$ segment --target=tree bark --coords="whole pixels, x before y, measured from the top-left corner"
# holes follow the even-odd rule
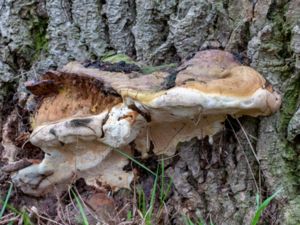
[[[300,169],[299,165],[300,151],[300,0],[294,0],[171,0],[32,0],[0,0],[0,105],[1,111],[0,120],[2,128],[10,111],[9,103],[24,93],[23,84],[24,80],[33,79],[49,69],[59,67],[72,60],[98,59],[109,51],[126,54],[138,61],[149,64],[162,64],[179,61],[202,49],[213,48],[223,49],[234,53],[243,63],[248,64],[257,70],[282,94],[283,102],[280,111],[271,117],[257,119],[243,118],[239,121],[229,119],[223,132],[215,137],[212,145],[206,140],[196,140],[178,145],[179,155],[170,165],[167,172],[174,177],[175,193],[168,202],[172,210],[180,215],[189,212],[192,217],[201,217],[208,221],[210,217],[215,224],[248,224],[256,208],[256,194],[266,197],[282,187],[284,191],[269,208],[264,218],[266,224],[280,224],[295,225],[300,223]],[[174,224],[181,224],[181,215],[172,219]]]

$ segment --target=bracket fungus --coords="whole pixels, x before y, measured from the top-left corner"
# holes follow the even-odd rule
[[[13,176],[13,181],[26,193],[38,196],[50,190],[53,186],[62,187],[70,182],[75,177],[83,177],[87,183],[95,186],[108,185],[114,190],[123,187],[128,187],[133,178],[133,172],[122,170],[129,161],[112,149],[117,148],[130,154],[132,148],[140,151],[143,157],[147,157],[147,153],[151,150],[156,154],[174,155],[178,142],[187,141],[194,137],[202,138],[206,136],[214,135],[222,129],[222,124],[228,115],[235,117],[246,115],[250,116],[269,115],[279,109],[281,98],[258,72],[251,68],[240,64],[231,53],[218,50],[209,50],[196,53],[193,58],[187,60],[174,72],[155,72],[144,76],[138,72],[125,73],[104,71],[76,62],[71,62],[60,70],[47,72],[37,81],[27,83],[27,87],[39,102],[37,109],[32,118],[32,125],[33,131],[30,136],[30,142],[39,147],[45,152],[45,157],[41,163],[32,165],[16,172]]]

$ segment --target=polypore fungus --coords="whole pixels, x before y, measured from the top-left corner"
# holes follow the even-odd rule
[[[96,68],[87,67],[78,62],[71,62],[59,71],[50,71],[41,77],[40,81],[27,83],[27,87],[33,94],[39,98],[40,103],[32,121],[33,131],[30,137],[31,143],[41,148],[46,154],[42,162],[20,170],[13,175],[13,181],[26,193],[38,196],[44,193],[54,186],[58,187],[67,184],[75,177],[83,177],[88,183],[96,186],[109,185],[113,190],[122,187],[128,187],[133,178],[132,172],[124,171],[123,167],[129,162],[112,149],[117,148],[130,153],[130,148],[134,148],[142,153],[145,158],[150,149],[156,154],[171,155],[175,153],[176,145],[180,142],[189,140],[194,137],[202,138],[208,135],[213,135],[222,129],[222,124],[228,115],[235,117],[243,115],[255,116],[271,114],[279,108],[281,101],[280,97],[257,71],[249,67],[240,65],[233,55],[227,52],[216,50],[200,51],[191,59],[186,61],[174,72],[157,72],[147,75],[143,75],[137,72],[127,73],[120,73],[103,71]]]

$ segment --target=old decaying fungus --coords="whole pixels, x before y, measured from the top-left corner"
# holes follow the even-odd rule
[[[34,129],[30,137],[31,143],[41,148],[46,154],[42,162],[20,170],[13,175],[13,181],[20,186],[24,192],[34,195],[41,195],[54,186],[65,185],[75,178],[82,177],[90,184],[97,186],[109,185],[113,189],[128,187],[133,178],[132,172],[124,171],[123,167],[128,163],[126,158],[119,155],[113,149],[118,148],[130,154],[130,148],[134,148],[142,153],[145,158],[150,149],[156,154],[171,155],[175,153],[177,143],[189,140],[194,137],[202,138],[208,135],[213,135],[222,129],[222,124],[228,114],[237,117],[244,115],[255,116],[271,114],[279,108],[281,101],[280,97],[257,71],[241,64],[229,53],[217,50],[210,50],[197,53],[193,58],[182,63],[175,73],[157,72],[147,75],[142,75],[137,72],[127,73],[121,73],[102,71],[96,68],[88,68],[78,62],[71,62],[59,71],[50,71],[41,77],[41,81],[28,83],[27,88],[39,99],[40,103],[33,118],[32,125]]]

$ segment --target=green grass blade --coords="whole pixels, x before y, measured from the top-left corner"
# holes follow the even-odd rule
[[[23,223],[23,225],[33,225],[33,224],[28,213],[29,212],[23,211],[25,210],[20,211],[16,209],[16,208],[9,204],[7,204],[7,208],[14,213],[21,216]]]
[[[23,223],[23,225],[33,225],[33,223],[31,222],[29,214],[25,211],[20,211],[13,206],[8,203],[9,197],[11,194],[13,186],[13,184],[11,184],[9,188],[8,193],[7,193],[5,201],[4,202],[1,198],[0,201],[2,205],[3,203],[3,206],[0,213],[1,217],[0,218],[1,219],[6,208],[10,210],[12,212],[16,214],[21,216]],[[11,224],[15,223],[14,222],[13,220],[12,223],[8,223]]]
[[[133,162],[135,163],[150,173],[155,176],[157,175],[151,170],[141,163],[129,155],[122,151],[118,149],[114,149],[115,151],[129,159]]]
[[[149,224],[149,225],[153,224],[151,222],[151,220],[154,208],[155,199],[157,190],[158,180],[159,174],[158,176],[159,171],[159,167],[158,166],[157,171],[155,177],[155,179],[153,187],[151,192],[151,196],[150,201],[149,208],[147,212],[145,217],[145,221],[147,225]]]
[[[170,181],[169,182],[166,190],[164,194],[163,202],[165,202],[166,199],[169,195],[170,194],[173,183],[173,179],[174,178],[170,177]]]
[[[273,199],[283,190],[281,189],[277,191],[272,195],[262,202],[262,204],[260,204],[252,220],[251,225],[256,225],[258,223],[261,216],[266,207],[269,205],[272,200]]]
[[[146,205],[147,205],[146,198],[144,191],[142,188],[138,188],[137,190],[138,198],[138,207],[144,217],[145,217],[145,216],[147,212]]]
[[[188,225],[195,225],[189,217],[188,216],[187,222],[188,220]]]
[[[160,198],[162,204],[163,202],[163,200],[165,196],[165,192],[164,187],[165,182],[164,167],[164,159],[162,158],[160,166],[161,168],[161,173],[160,177],[161,175],[161,179],[160,194]]]
[[[185,225],[206,225],[205,221],[201,218],[199,218],[197,223],[195,224],[190,217],[186,215],[182,215],[183,217],[183,221]],[[210,221],[210,225],[213,225],[212,221],[211,223]]]
[[[5,199],[1,210],[0,213],[0,219],[1,219],[4,213],[8,203],[8,201],[10,197],[12,191],[13,185],[14,184],[10,183],[10,186]]]
[[[88,220],[84,211],[84,209],[80,200],[75,192],[71,189],[70,190],[73,196],[74,197],[77,204],[79,208],[80,213],[83,220],[83,224],[85,225],[89,225]]]
[[[212,221],[211,214],[210,216],[210,225],[214,225],[214,223]]]
[[[133,218],[132,212],[130,209],[127,213],[127,220],[125,221],[131,221]]]
[[[20,215],[22,215],[22,212],[19,211],[14,207],[8,203],[7,202],[6,208],[13,212],[14,213]],[[1,198],[0,201],[2,204],[4,202]]]
[[[8,203],[6,207],[11,211],[16,214],[22,215],[22,212],[19,211],[14,207]],[[2,199],[1,202],[3,202]]]
[[[256,203],[257,209],[259,207],[260,203],[260,196],[258,192],[256,195]]]
[[[185,215],[183,215],[183,221],[185,225],[195,225],[191,219],[189,219],[191,218]],[[202,225],[201,223],[200,225]]]
[[[30,219],[30,217],[27,212],[21,212],[22,214],[23,225],[33,225],[33,224]]]
[[[206,225],[203,219],[199,219],[198,224],[199,225]]]
[[[164,163],[164,159],[162,159],[161,162],[161,175],[160,173],[161,178],[160,193],[159,197],[161,205],[162,204],[163,204],[168,196],[171,190],[171,189],[173,182],[173,178],[170,178],[169,182],[166,185],[165,172],[164,167],[165,167]]]
[[[155,179],[153,188],[151,194],[150,205],[151,213],[152,213],[154,206],[156,193],[157,189],[158,177],[158,171],[155,178]]]

